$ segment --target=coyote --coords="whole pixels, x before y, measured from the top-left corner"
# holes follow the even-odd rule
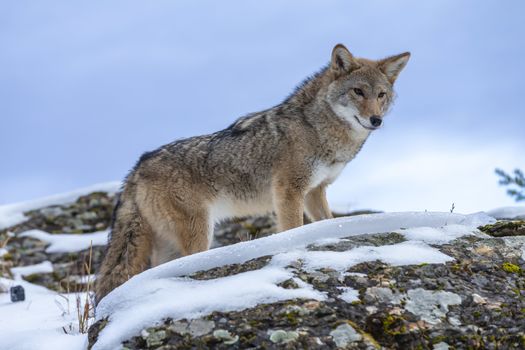
[[[172,259],[175,255],[184,256],[209,249],[213,236],[214,223],[221,219],[272,212],[276,213],[279,232],[303,225],[303,212],[314,221],[333,218],[325,195],[326,187],[334,181],[348,162],[354,158],[372,131],[380,127],[394,97],[393,84],[410,57],[408,52],[376,61],[354,57],[345,46],[338,44],[333,49],[330,63],[299,85],[293,93],[277,106],[242,117],[225,129],[212,134],[174,141],[142,156],[126,178],[115,210],[109,245],[96,282],[97,301],[130,278],[146,269]]]

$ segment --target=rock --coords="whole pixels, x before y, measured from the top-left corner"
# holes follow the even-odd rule
[[[445,342],[440,342],[433,345],[433,350],[447,350],[449,349],[449,345]]]
[[[478,229],[487,234],[495,237],[514,236],[525,236],[525,220],[511,220],[509,221],[505,220],[503,221],[499,221],[493,224],[483,226]]]
[[[274,343],[279,344],[283,344],[295,341],[299,338],[299,334],[295,331],[275,330],[273,331],[268,331],[268,332],[270,336],[270,340]]]
[[[455,327],[461,326],[462,323],[461,322],[457,317],[450,317],[449,316],[448,321],[452,326],[457,326]]]
[[[25,300],[25,292],[24,288],[20,285],[16,286],[14,286],[10,288],[10,298],[12,302],[20,302]]]
[[[182,335],[188,334],[194,337],[199,337],[209,333],[213,330],[215,326],[215,322],[207,320],[201,319],[195,319],[189,323],[185,322],[175,321],[170,325],[168,329],[172,332],[178,333]]]
[[[366,290],[365,297],[365,301],[372,303],[372,302],[383,303],[388,303],[392,302],[397,303],[399,298],[395,297],[391,289],[382,287],[371,287]]]
[[[162,330],[157,330],[159,331],[152,329],[154,330],[148,331],[143,331],[142,336],[145,340],[148,347],[157,347],[163,344],[163,341],[166,339],[167,335],[166,331]]]
[[[194,337],[198,337],[207,334],[211,332],[215,326],[215,324],[213,321],[209,321],[200,319],[195,319],[197,320],[192,320],[189,326],[189,333]]]
[[[189,325],[185,322],[177,321],[173,321],[173,322],[169,327],[168,329],[172,332],[177,333],[182,335],[190,333],[189,332]]]
[[[88,211],[76,216],[78,217],[77,218],[83,221],[85,221],[97,219],[97,214],[94,212]]]
[[[342,323],[344,324],[339,325],[336,329],[330,332],[330,336],[332,336],[334,341],[339,348],[343,348],[347,347],[350,343],[362,340],[362,336],[358,333],[356,331],[353,327],[346,323]]]
[[[235,335],[232,335],[229,331],[222,329],[218,329],[213,332],[213,336],[228,345],[231,345],[235,343],[239,340],[239,336]]]
[[[287,289],[295,289],[299,288],[298,284],[292,279],[288,279],[278,285],[281,287]]]
[[[448,306],[461,304],[461,297],[455,293],[440,291],[430,291],[419,288],[417,289],[409,290],[407,293],[408,299],[405,306],[406,310],[416,315],[420,316],[422,320],[431,324],[436,324],[442,321],[440,320],[445,317],[448,310]]]
[[[44,208],[40,210],[40,213],[44,216],[49,220],[51,220],[63,214],[65,212],[58,206],[49,206],[51,207]]]
[[[472,295],[473,301],[474,303],[479,304],[485,304],[487,303],[486,299],[480,296],[479,294],[473,293]]]

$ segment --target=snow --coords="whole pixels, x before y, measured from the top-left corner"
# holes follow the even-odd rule
[[[338,298],[348,303],[353,303],[351,302],[359,301],[359,291],[349,287],[339,287],[339,288],[342,292],[339,296]]]
[[[288,290],[275,285],[293,276],[288,266],[290,262],[300,258],[304,264],[304,268],[314,270],[325,266],[341,271],[362,261],[380,260],[393,265],[428,263],[443,263],[452,259],[424,242],[413,240],[397,244],[377,247],[368,246],[355,248],[346,252],[306,251],[306,246],[320,242],[326,243],[327,238],[334,239],[370,233],[390,232],[419,227],[441,228],[451,236],[454,229],[461,230],[456,236],[469,233],[480,225],[494,222],[494,219],[482,213],[467,215],[448,213],[411,212],[374,214],[340,218],[318,222],[271,236],[214,249],[175,260],[146,271],[136,276],[107,295],[97,307],[97,319],[110,317],[110,321],[101,333],[93,349],[111,349],[119,347],[120,342],[163,318],[170,317],[174,319],[200,317],[215,311],[230,311],[239,310],[259,304],[296,298],[307,298],[322,300],[327,297],[304,282],[298,283],[299,289]],[[195,272],[229,264],[240,263],[266,255],[273,255],[271,263],[262,269],[211,280],[197,281],[185,277]],[[351,300],[352,292],[348,290],[345,298]]]
[[[52,205],[61,205],[71,203],[77,200],[79,196],[86,195],[93,192],[101,191],[102,192],[115,193],[120,190],[121,182],[115,181],[113,182],[101,183],[69,192],[46,197],[38,199],[0,206],[0,230],[20,223],[28,219],[24,216],[24,212]]]
[[[330,268],[342,272],[359,263],[370,261],[380,260],[386,263],[396,266],[426,263],[433,263],[435,264],[444,263],[452,260],[452,258],[421,242],[412,242],[410,241],[397,244],[376,247],[374,246],[363,246],[342,252],[324,251],[298,251],[279,254],[273,257],[272,263],[285,266],[293,261],[300,259],[303,263],[303,268],[307,271],[312,271],[324,268]]]
[[[229,264],[240,263],[266,255],[273,255],[304,247],[326,238],[341,238],[364,234],[398,231],[403,228],[426,226],[441,227],[449,224],[460,224],[474,229],[481,225],[495,222],[495,220],[483,213],[478,213],[467,215],[452,213],[420,212],[405,212],[401,213],[391,213],[371,214],[320,221],[277,234],[250,241],[241,242],[234,245],[216,248],[208,251],[181,258],[146,271],[130,280],[127,284],[138,285],[153,278],[166,278],[191,274],[195,272]],[[123,297],[120,290],[116,289],[111,295],[115,298]],[[103,310],[104,301],[100,305]]]
[[[74,326],[77,321],[76,314],[76,294],[60,295],[45,288],[23,281],[14,281],[0,277],[0,283],[8,287],[22,285],[25,290],[26,300],[22,302],[12,303],[8,293],[0,293],[0,349],[19,350],[29,350],[84,349],[86,342],[86,335],[80,334],[74,330]],[[69,330],[70,324],[73,328],[70,334],[65,334],[63,327]]]
[[[21,267],[17,267],[11,268],[11,272],[12,272],[16,280],[20,280],[23,276],[27,276],[32,274],[41,273],[49,273],[53,272],[53,264],[49,261],[45,261],[38,264],[33,265],[29,265]]]
[[[488,215],[493,217],[497,219],[525,219],[525,206],[514,206],[510,207],[503,207],[495,209],[492,210],[487,212]]]
[[[468,235],[472,235],[472,228],[461,225],[446,225],[442,227],[421,227],[413,228],[402,230],[396,231],[401,234],[408,240],[416,240],[431,244],[442,244],[447,243],[453,240],[462,236]]]
[[[101,231],[92,233],[78,234],[50,234],[44,231],[38,230],[31,230],[23,232],[18,236],[22,237],[31,237],[51,244],[46,249],[46,253],[52,253],[75,252],[81,251],[90,247],[90,245],[95,246],[99,246],[106,245],[108,240],[109,230]]]

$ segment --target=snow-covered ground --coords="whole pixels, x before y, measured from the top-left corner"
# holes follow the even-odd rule
[[[494,209],[487,212],[487,214],[495,218],[500,219],[525,219],[525,206],[512,206],[510,207],[503,207]]]
[[[8,288],[20,284],[25,290],[26,298],[24,302],[11,303],[8,293],[0,293],[0,350],[56,350],[67,349],[76,350],[85,348],[86,335],[78,333],[76,309],[76,294],[62,295],[42,287],[20,280],[14,281],[0,277],[0,283]]]
[[[422,263],[441,264],[453,259],[430,245],[442,244],[465,235],[475,234],[477,226],[493,222],[493,218],[483,213],[464,215],[452,213],[404,212],[365,215],[339,218],[315,223],[267,237],[218,248],[169,262],[136,276],[103,299],[97,309],[96,319],[110,316],[111,321],[100,334],[95,349],[111,349],[117,347],[121,341],[135,334],[145,327],[165,317],[176,319],[200,317],[213,311],[225,311],[240,310],[260,304],[298,298],[324,300],[327,296],[294,276],[287,266],[299,258],[303,261],[305,269],[312,270],[328,267],[344,274],[348,268],[362,262],[377,260],[394,265],[418,264]],[[52,272],[52,266],[48,261],[37,265],[14,268],[15,280],[0,278],[0,283],[8,287],[21,284],[26,290],[26,301],[11,303],[8,293],[0,293],[0,349],[84,349],[87,343],[87,335],[78,333],[75,300],[76,294],[63,295],[21,280],[21,276],[37,272]],[[408,241],[384,246],[362,246],[343,252],[321,251],[307,251],[306,246],[314,243],[320,245],[334,243],[348,236],[383,232],[399,232]],[[80,195],[95,190],[117,191],[119,183],[112,183],[31,202],[0,207],[0,227],[23,220],[23,211],[49,205],[73,201]],[[50,235],[42,231],[33,230],[21,234],[49,242],[48,252],[72,252],[87,248],[91,244],[105,244],[107,231],[81,235]],[[210,280],[193,280],[185,277],[195,272],[229,264],[240,263],[266,255],[272,256],[271,263],[262,269]],[[508,216],[517,217],[525,215],[525,207],[495,209],[490,212],[493,216]],[[341,300],[353,302],[358,292],[347,287],[340,296]],[[292,277],[299,287],[295,289],[281,288],[278,284]]]
[[[86,233],[81,235],[77,234],[52,234],[39,230],[31,230],[21,233],[19,237],[29,237],[37,239],[50,244],[46,249],[46,253],[54,253],[77,252],[87,249],[91,246],[97,246],[106,245],[108,240],[109,230],[107,230],[91,233]]]
[[[37,273],[49,273],[53,272],[53,267],[51,261],[44,261],[38,264],[12,268],[11,271],[13,275],[15,280],[20,280],[24,276],[26,276]]]

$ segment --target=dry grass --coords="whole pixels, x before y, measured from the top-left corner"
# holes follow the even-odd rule
[[[83,270],[82,277],[88,279],[85,284],[83,294],[78,293],[76,297],[76,304],[78,324],[78,329],[80,333],[87,333],[90,325],[90,319],[94,318],[94,313],[95,309],[93,287],[93,282],[91,277],[92,259],[92,246],[90,243],[89,255],[88,253],[87,262],[85,257],[83,264]],[[82,298],[84,298],[84,302],[82,305]]]
[[[81,291],[76,293],[75,300],[76,324],[71,324],[66,327],[62,327],[64,333],[69,334],[80,333],[84,334],[88,332],[90,326],[95,316],[95,301],[93,287],[93,279],[91,278],[92,260],[93,253],[91,244],[88,253],[83,255],[82,260],[78,262],[81,266],[81,271],[80,275],[82,280],[84,281]],[[57,304],[64,314],[70,314],[70,304],[68,295],[71,293],[70,286],[71,279],[69,273],[66,279],[65,289],[65,294],[59,294],[65,301],[66,307],[57,302]]]

